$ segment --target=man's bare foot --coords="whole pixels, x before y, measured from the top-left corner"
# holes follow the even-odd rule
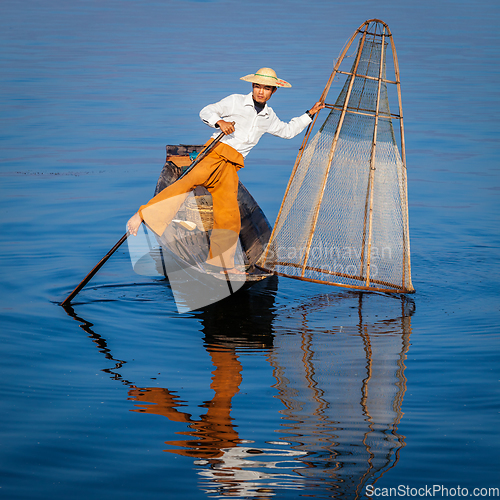
[[[138,212],[135,215],[130,218],[127,224],[127,228],[129,233],[135,236],[137,235],[138,231],[139,228],[142,222],[142,219]]]

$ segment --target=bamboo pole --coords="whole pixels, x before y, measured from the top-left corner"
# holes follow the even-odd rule
[[[316,226],[327,180],[334,154],[337,146],[338,140],[342,127],[354,82],[355,78],[351,78],[345,98],[343,109],[341,113],[332,144],[325,173],[324,176],[319,198],[316,207],[307,244],[306,245],[306,253],[304,259],[302,273],[302,278],[304,275],[310,251],[310,247]],[[359,63],[366,36],[367,24],[360,42],[354,68],[354,73],[356,73]],[[344,53],[347,51],[348,47],[345,48]],[[359,32],[359,28],[356,33],[357,34]]]
[[[391,46],[393,57],[398,98],[400,121],[401,157],[403,165],[401,175],[402,173],[401,185],[402,183],[403,196],[401,200],[402,205],[402,211],[405,215],[405,220],[403,226],[403,265],[402,282],[403,288],[407,288],[411,291],[415,291],[411,282],[410,244],[409,235],[409,218],[407,192],[407,176],[406,157],[404,133],[404,128],[402,102],[400,80],[400,74],[398,60],[394,41],[391,35]],[[408,281],[408,287],[404,284]]]
[[[359,108],[356,110],[349,109],[345,112],[352,114],[363,115],[361,116],[375,117],[375,113],[368,110]],[[391,113],[386,113],[382,111],[379,114],[379,119],[381,118],[389,120],[393,118],[398,119],[402,118],[398,115]],[[343,107],[334,105],[327,105],[324,107],[331,109],[341,111]]]
[[[352,43],[358,34],[362,32],[362,29],[366,24],[365,33],[366,36],[367,23],[370,21],[367,21],[361,25],[354,33],[346,44],[341,54],[338,58],[331,74],[322,94],[320,98],[320,102],[324,102],[329,92],[332,83],[344,58]]]
[[[368,79],[376,81],[378,81],[378,78],[374,77],[368,75],[354,74],[350,72],[340,71],[340,69],[337,73],[346,75],[351,76]],[[392,80],[382,79],[382,82],[387,83],[395,84],[398,82]]]
[[[361,246],[360,265],[360,269],[359,274],[363,276],[364,270],[365,255],[366,245],[366,233],[368,218],[368,211],[370,196],[372,185],[372,177],[369,173],[366,192],[364,214],[363,223],[363,229]],[[377,115],[377,108],[370,116],[376,119]],[[373,39],[372,51],[370,54],[370,60],[373,53],[373,46],[375,46],[375,42]],[[375,77],[374,80],[378,80]],[[360,109],[358,106],[358,110]]]
[[[374,187],[375,163],[378,126],[378,119],[380,104],[380,96],[385,55],[384,51],[385,45],[385,28],[384,26],[382,37],[381,52],[379,70],[379,76],[377,92],[376,108],[374,130],[373,137],[372,150],[370,164],[370,179],[369,183],[371,188],[370,193],[369,223],[368,230],[368,246],[366,270],[366,287],[370,286],[371,249],[373,232],[373,209]]]
[[[310,266],[306,266],[306,269],[312,271],[325,274],[330,276],[334,276],[346,278],[359,281],[365,281],[366,277],[360,275],[356,275],[327,270],[327,269]],[[403,289],[405,288],[383,280],[372,279],[370,283],[375,283],[393,287],[399,289]],[[286,262],[282,262],[278,261],[275,265],[286,267],[298,268],[302,268],[301,264]],[[310,278],[310,281],[332,285],[335,285],[335,283],[331,283],[330,281]],[[283,274],[287,276],[289,275]]]
[[[365,253],[366,239],[366,227],[368,216],[369,197],[370,193],[371,185],[371,175],[369,175],[367,184],[367,188],[365,200],[364,216],[363,223],[363,233],[361,245],[360,265],[360,269],[359,274],[363,276],[364,270]]]
[[[263,257],[260,261],[265,264],[272,242],[278,226],[278,222],[287,198],[289,190],[291,186],[304,151],[320,112],[317,112],[312,122],[307,129],[289,179],[281,205],[266,249]],[[337,60],[333,70],[321,95],[320,100],[323,104],[327,96],[337,71],[353,41],[366,23],[364,23],[353,34],[340,55]]]
[[[299,280],[313,283],[324,284],[344,288],[364,291],[368,291],[386,293],[399,293],[403,294],[410,293],[412,292],[410,290],[404,289],[398,287],[390,288],[382,288],[370,286],[344,284],[328,282],[305,277],[301,276],[294,276],[274,271],[275,275]]]

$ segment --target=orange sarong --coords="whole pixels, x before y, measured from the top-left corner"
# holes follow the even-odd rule
[[[212,264],[227,267],[233,267],[234,252],[241,227],[240,215],[237,197],[239,181],[237,171],[244,166],[244,157],[233,148],[223,143],[219,143],[205,158],[183,177],[164,189],[138,210],[143,221],[158,235],[162,235],[168,225],[172,220],[187,196],[196,186],[204,186],[212,196],[213,206],[213,225],[209,258]],[[205,146],[213,141],[209,140]]]

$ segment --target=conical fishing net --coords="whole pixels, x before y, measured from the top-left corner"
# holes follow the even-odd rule
[[[322,98],[324,99],[336,74],[346,74],[346,81],[335,103],[325,105],[329,113],[320,129],[313,135],[315,120],[307,133],[289,182],[267,251],[261,256],[260,265],[264,268],[284,276],[346,287],[407,293],[414,291],[411,283],[406,176],[398,70],[394,47],[392,66],[397,77],[388,80],[386,74],[386,55],[391,35],[386,25],[379,21],[367,21],[357,31],[339,59]],[[359,39],[357,51],[350,71],[338,71],[344,55],[357,35]],[[399,114],[390,114],[388,85],[398,92],[395,102],[399,102]],[[392,121],[398,122],[401,155]]]

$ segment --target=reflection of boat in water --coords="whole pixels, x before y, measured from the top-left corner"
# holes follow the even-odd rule
[[[300,487],[296,469],[304,467],[298,460],[306,454],[301,451],[291,449],[286,443],[268,441],[265,446],[259,445],[254,440],[241,436],[238,422],[232,414],[234,397],[239,393],[243,380],[243,366],[240,360],[242,351],[269,353],[273,350],[274,295],[278,278],[272,277],[247,290],[208,307],[199,312],[203,326],[205,346],[214,367],[210,385],[215,394],[210,401],[199,402],[200,407],[206,408],[205,413],[197,418],[184,408],[194,403],[181,399],[176,390],[159,387],[131,387],[128,398],[137,402],[133,411],[165,416],[172,422],[184,422],[188,430],[175,433],[176,437],[165,442],[168,448],[163,451],[178,455],[192,457],[202,482],[201,487],[206,492],[241,498],[264,498],[276,491],[287,489],[295,490]]]
[[[388,297],[350,293],[320,296],[297,308],[269,312],[271,330],[260,341],[260,350],[273,368],[276,396],[282,403],[278,426],[271,429],[265,444],[246,438],[232,415],[234,397],[239,391],[244,375],[239,356],[246,349],[257,350],[255,339],[245,340],[245,334],[237,335],[236,313],[226,308],[225,319],[232,315],[233,332],[227,338],[215,328],[221,309],[206,308],[201,315],[206,329],[206,347],[214,366],[210,388],[216,393],[211,401],[203,403],[207,413],[196,419],[182,408],[188,403],[170,389],[155,387],[132,387],[129,396],[138,403],[134,411],[166,416],[170,421],[185,422],[187,429],[166,442],[168,452],[192,457],[202,478],[201,488],[208,493],[251,498],[286,490],[304,490],[310,493],[321,490],[351,498],[361,497],[367,485],[372,484],[397,463],[404,439],[397,429],[403,413],[401,407],[406,387],[405,364],[411,330],[412,303],[403,297],[388,300],[400,310],[395,317],[383,317],[381,302]],[[324,323],[341,317],[342,325],[325,331]],[[254,404],[267,406],[265,400]],[[253,425],[266,426],[262,421]]]
[[[213,366],[210,380],[205,383],[214,392],[211,398],[196,399],[198,388],[192,395],[182,387],[191,375],[187,369],[167,387],[139,385],[122,377],[127,361],[114,357],[105,339],[94,331],[92,324],[66,309],[89,336],[111,366],[102,370],[126,386],[133,412],[164,417],[164,425],[157,425],[157,446],[169,453],[192,458],[200,480],[199,487],[209,495],[262,498],[292,491],[318,496],[325,495],[358,499],[389,470],[397,465],[405,439],[398,429],[403,414],[402,404],[406,389],[405,361],[409,346],[413,302],[405,298],[354,292],[316,296],[297,307],[275,305],[276,277],[272,277],[219,303],[213,304],[196,313],[204,332],[204,345]],[[142,365],[136,353],[134,363],[139,371],[156,375],[162,367],[152,365],[149,357]],[[247,392],[250,386],[255,386],[254,394]]]

